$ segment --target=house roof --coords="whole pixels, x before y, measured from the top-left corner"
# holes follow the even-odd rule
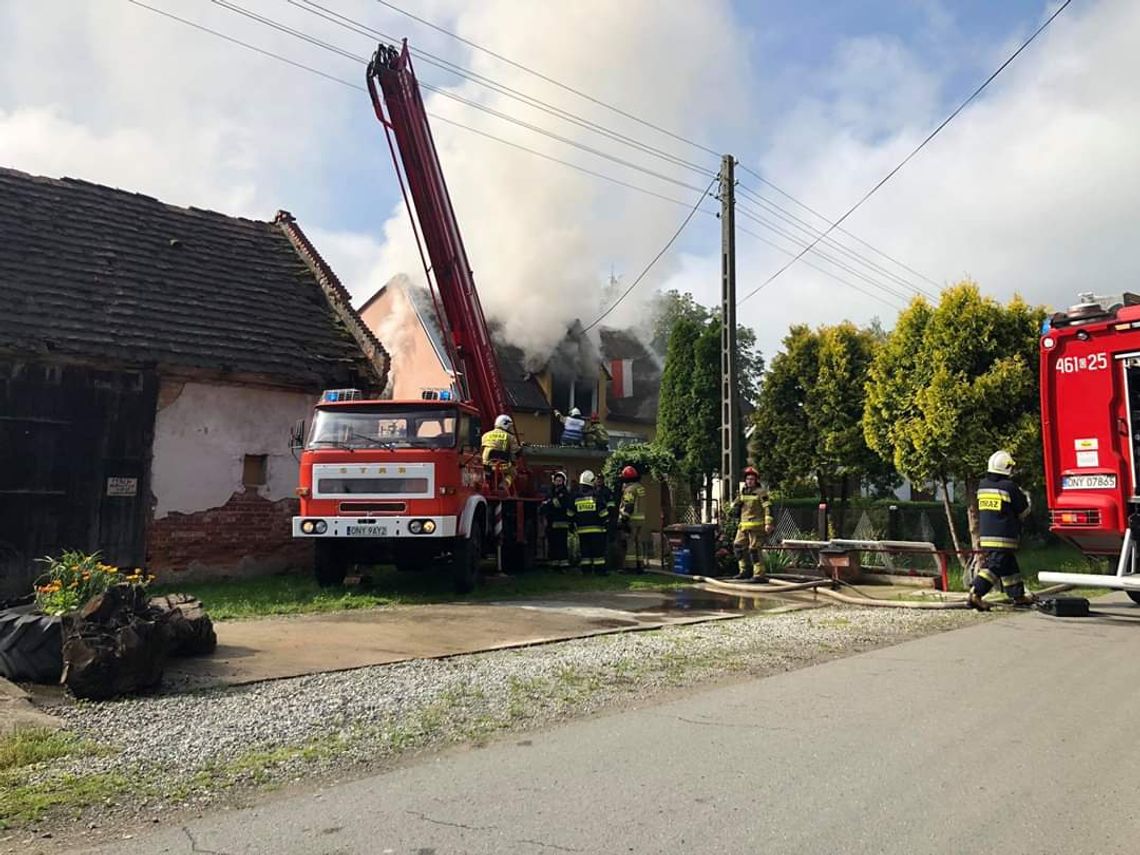
[[[633,373],[632,396],[623,398],[614,396],[612,387],[607,388],[607,406],[609,418],[647,424],[656,423],[662,370],[657,359],[635,335],[626,331],[607,328],[602,328],[599,333],[601,351],[606,361],[631,360]]]
[[[223,377],[258,377],[291,388],[319,388],[338,384],[384,387],[388,355],[352,310],[347,293],[290,216],[282,212],[274,222],[255,221],[194,208],[176,207],[142,195],[73,179],[51,180],[0,167],[0,299],[0,352],[46,357],[97,359],[105,363],[205,370]]]
[[[525,354],[520,348],[495,340],[495,347],[503,380],[512,408],[517,411],[538,412],[550,412],[552,407],[537,380],[525,367]]]

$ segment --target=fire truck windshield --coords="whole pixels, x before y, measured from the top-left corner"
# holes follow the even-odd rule
[[[354,449],[415,447],[424,448],[452,448],[456,445],[457,411],[452,409],[428,408],[423,409],[369,408],[337,408],[317,409],[307,448],[315,449],[326,447],[345,447]]]

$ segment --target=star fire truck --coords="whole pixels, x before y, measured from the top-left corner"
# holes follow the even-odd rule
[[[294,427],[293,445],[301,450],[299,482],[300,514],[293,519],[293,537],[314,540],[316,578],[323,586],[342,583],[351,564],[394,563],[400,570],[417,570],[443,563],[451,565],[456,590],[467,593],[476,585],[484,556],[495,553],[500,569],[523,570],[535,560],[539,497],[523,456],[516,461],[513,479],[501,468],[484,470],[479,439],[499,415],[511,409],[405,41],[401,49],[381,44],[367,68],[366,79],[375,114],[383,126],[420,252],[453,372],[453,388],[425,392],[422,400],[367,400],[359,390],[329,390],[317,405],[305,441],[303,424]]]
[[[1091,556],[1116,558],[1116,574],[1092,575],[1043,571],[1038,577],[1045,582],[1123,589],[1135,602],[1140,603],[1137,548],[1140,537],[1140,297],[1129,293],[1113,298],[1081,294],[1080,303],[1047,319],[1040,340],[1040,376],[1045,483],[1052,531]]]

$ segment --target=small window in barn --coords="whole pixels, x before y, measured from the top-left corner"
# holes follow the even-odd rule
[[[245,488],[255,488],[266,485],[267,479],[267,455],[245,455],[243,463],[243,476],[242,481]]]

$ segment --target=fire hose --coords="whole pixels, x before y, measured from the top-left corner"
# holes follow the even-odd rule
[[[969,608],[965,599],[966,594],[944,594],[954,599],[938,602],[898,600],[886,600],[864,595],[854,596],[834,590],[829,586],[840,584],[855,588],[849,584],[828,578],[805,581],[786,581],[772,577],[767,584],[728,581],[713,577],[674,573],[667,571],[650,570],[656,574],[682,578],[706,584],[728,591],[778,595],[809,590],[841,603],[858,606],[900,608],[926,610],[960,610]],[[1039,596],[1046,596],[1072,589],[1070,585],[1058,585],[1035,592]],[[995,603],[999,607],[1005,604]]]

